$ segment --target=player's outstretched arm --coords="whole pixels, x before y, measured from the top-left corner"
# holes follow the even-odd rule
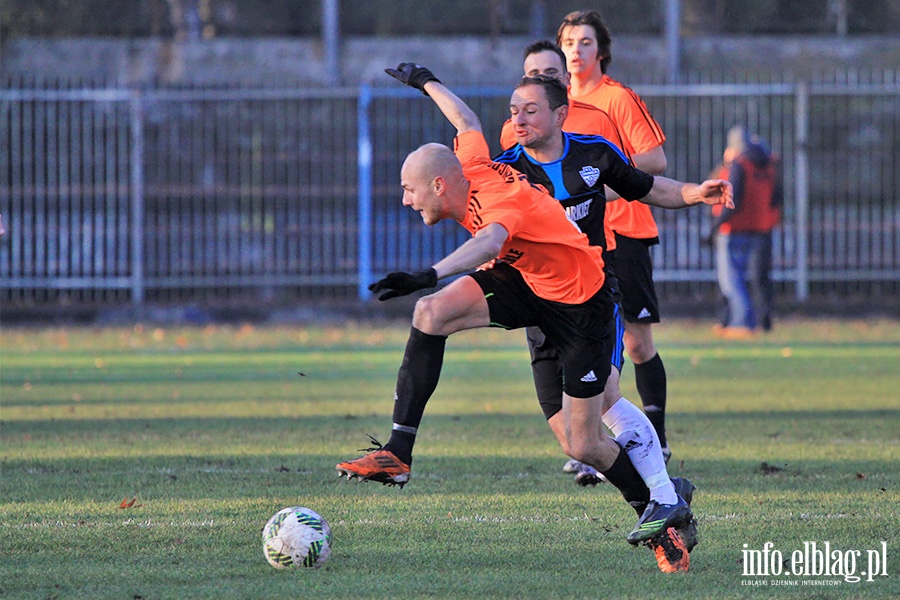
[[[474,270],[479,266],[497,257],[508,235],[506,228],[498,223],[490,223],[454,251],[427,270],[413,273],[401,272],[393,272],[368,287],[371,292],[380,294],[378,299],[382,301],[410,294],[416,291],[436,286],[439,279]]]
[[[458,135],[471,130],[482,131],[480,121],[473,111],[458,97],[441,83],[428,68],[414,63],[400,63],[396,69],[385,69],[386,73],[405,84],[420,90],[426,95],[431,97],[445,116],[457,130]]]
[[[727,180],[717,179],[706,180],[699,184],[681,182],[664,177],[656,176],[651,191],[640,201],[650,205],[671,209],[677,209],[702,203],[710,205],[724,204],[728,208],[734,208],[732,186]]]
[[[472,271],[493,259],[497,258],[509,234],[506,228],[498,223],[490,223],[451,253],[434,265],[439,277],[442,278]]]

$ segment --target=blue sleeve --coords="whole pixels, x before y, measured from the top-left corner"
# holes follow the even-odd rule
[[[629,163],[627,158],[620,153],[608,152],[609,162],[608,168],[604,171],[605,179],[604,183],[625,199],[629,201],[639,200],[649,194],[654,184],[654,177],[638,169]]]

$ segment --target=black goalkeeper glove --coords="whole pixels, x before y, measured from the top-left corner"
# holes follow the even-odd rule
[[[427,270],[414,273],[398,272],[389,273],[386,277],[368,286],[368,289],[374,293],[385,291],[377,298],[382,301],[397,297],[406,295],[425,288],[430,288],[437,285],[438,279],[435,268],[431,268]]]
[[[441,83],[439,79],[427,68],[414,63],[400,63],[396,69],[386,68],[385,72],[389,75],[395,78],[404,84],[420,90],[423,94],[428,95],[424,88],[425,84],[430,81]]]

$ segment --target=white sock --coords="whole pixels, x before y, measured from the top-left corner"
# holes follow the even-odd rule
[[[625,451],[650,491],[650,499],[661,504],[676,504],[677,495],[667,472],[664,458],[662,454],[660,442],[653,426],[644,413],[636,405],[621,397],[602,417],[603,422],[613,434],[617,442]]]

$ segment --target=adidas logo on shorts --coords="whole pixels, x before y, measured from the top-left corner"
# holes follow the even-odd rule
[[[644,306],[637,316],[638,320],[639,319],[647,318],[652,316],[651,312],[645,307]]]
[[[580,381],[585,382],[594,382],[598,381],[598,380],[593,370],[591,370],[591,371],[581,378]]]

